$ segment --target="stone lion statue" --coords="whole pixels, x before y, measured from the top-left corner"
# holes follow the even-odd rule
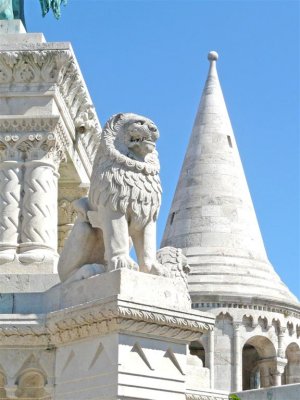
[[[99,147],[94,162],[89,197],[78,200],[75,206],[79,215],[61,255],[58,267],[59,277],[64,281],[86,264],[94,266],[87,268],[86,274],[81,272],[82,277],[105,271],[109,271],[120,268],[129,268],[152,273],[159,273],[160,265],[156,259],[156,222],[161,202],[161,186],[159,176],[159,162],[155,144],[159,136],[159,131],[152,121],[142,116],[130,113],[123,113],[112,116],[103,128]],[[131,259],[129,254],[132,241],[134,246],[138,263]],[[98,271],[96,265],[100,265]]]

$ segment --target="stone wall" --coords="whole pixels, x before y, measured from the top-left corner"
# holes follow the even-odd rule
[[[242,400],[299,400],[300,396],[300,384],[293,384],[284,386],[260,389],[236,393],[240,398]]]

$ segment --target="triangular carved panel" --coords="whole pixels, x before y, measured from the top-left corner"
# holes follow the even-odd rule
[[[142,348],[138,342],[136,342],[132,348],[131,352],[136,352],[148,367],[150,370],[154,370],[154,369],[151,364],[149,360],[145,354]]]
[[[170,360],[182,375],[186,375],[185,374],[182,369],[179,362],[178,361],[176,356],[171,348],[168,348],[168,349],[164,355],[164,357],[169,358]]]

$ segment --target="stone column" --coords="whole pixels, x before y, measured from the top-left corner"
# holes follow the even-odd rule
[[[58,190],[58,253],[60,254],[69,235],[69,234],[73,227],[77,216],[77,212],[74,208],[73,203],[76,199],[87,196],[88,191],[88,187],[84,186],[80,188],[78,184],[76,185],[73,183],[60,182]]]
[[[270,364],[270,360],[263,359],[258,362],[260,373],[261,384],[261,388],[269,387],[272,386],[270,379],[270,375],[271,369]]]
[[[61,153],[54,135],[50,134],[45,136],[39,135],[33,136],[31,142],[25,143],[28,147],[26,154],[26,160],[24,164],[24,175],[23,186],[24,196],[22,206],[22,224],[20,232],[20,248],[19,261],[23,263],[47,262],[56,267],[57,256],[57,206],[58,168],[61,157]]]
[[[210,370],[210,388],[213,389],[214,387],[214,342],[215,338],[214,334],[214,330],[210,330],[208,336],[208,365],[207,365]]]
[[[283,343],[286,329],[285,327],[280,327],[278,333],[278,345],[277,356],[283,358],[285,358],[285,352],[283,347]]]
[[[13,261],[16,257],[18,245],[18,231],[20,212],[21,184],[20,185],[21,165],[20,161],[8,160],[0,163],[0,216],[1,214],[0,223],[0,264],[4,264]]]
[[[272,384],[274,385],[272,386],[281,386],[282,384],[282,375],[284,372],[285,367],[287,364],[287,359],[279,357],[276,357],[275,361],[276,365],[273,371],[272,372],[273,380]]]
[[[241,346],[240,329],[241,324],[239,323],[233,323],[234,334],[233,339],[233,358],[234,372],[233,370],[234,378],[234,391],[241,391],[242,389],[242,350]]]

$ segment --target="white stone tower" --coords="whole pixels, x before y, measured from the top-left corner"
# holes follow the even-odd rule
[[[299,304],[296,298],[283,283],[274,270],[267,257],[230,121],[216,70],[217,52],[209,52],[210,68],[198,111],[164,234],[161,246],[173,246],[182,248],[191,267],[189,285],[194,307],[216,313],[217,320],[215,332],[215,348],[213,361],[206,357],[205,364],[214,370],[214,384],[217,389],[234,390],[247,389],[281,384],[281,377],[283,373],[283,383],[300,382],[299,321]],[[212,338],[194,344],[195,349],[211,353],[212,349],[208,345]],[[296,357],[297,363],[288,362],[291,351]]]

